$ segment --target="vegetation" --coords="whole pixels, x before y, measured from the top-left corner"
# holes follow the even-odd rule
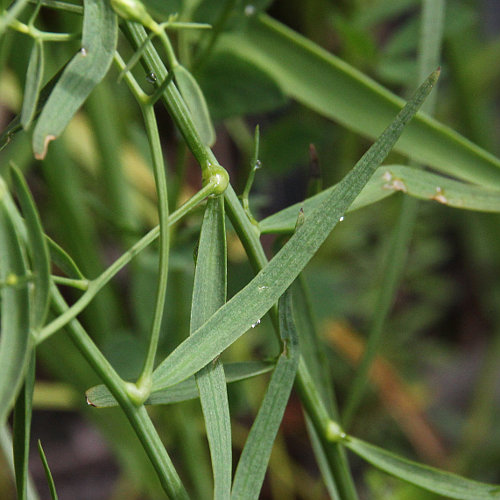
[[[0,410],[1,446],[14,479],[0,477],[2,490],[23,499],[43,498],[30,477],[29,453],[39,410],[70,411],[89,420],[108,443],[120,467],[111,498],[335,498],[415,498],[500,499],[500,437],[494,424],[500,341],[495,301],[498,296],[497,214],[500,210],[500,160],[495,154],[494,85],[498,80],[499,39],[482,33],[479,1],[457,0],[447,8],[443,0],[380,0],[288,2],[221,0],[83,0],[83,5],[62,0],[15,0],[0,16],[0,80],[3,124],[0,179]],[[58,498],[57,457],[37,443],[51,498]]]

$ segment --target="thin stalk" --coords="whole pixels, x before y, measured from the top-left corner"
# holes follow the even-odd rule
[[[399,285],[403,277],[405,265],[417,215],[418,202],[415,198],[406,197],[402,200],[400,213],[391,237],[389,248],[383,268],[382,281],[379,288],[380,292],[377,298],[374,314],[368,336],[366,348],[362,360],[351,387],[342,416],[342,422],[345,428],[349,426],[366,390],[370,368],[381,344],[382,335]],[[418,66],[418,81],[424,80],[427,74],[437,67],[440,55],[445,4],[444,0],[423,0],[422,6],[421,29],[419,43]],[[424,102],[422,109],[431,114],[434,107],[434,100]]]
[[[161,485],[170,498],[177,499],[188,499],[189,497],[155,428],[144,406],[137,406],[132,402],[126,389],[126,385],[77,320],[73,320],[67,326],[69,336],[78,349],[108,388],[121,407],[135,431],[158,475]],[[64,299],[55,286],[52,286],[52,300],[58,312],[62,314],[68,311],[68,307]]]
[[[29,0],[18,0],[14,4],[9,10],[4,12],[0,17],[0,35],[2,35],[5,30],[11,23],[17,17],[18,17],[29,2]]]
[[[61,276],[56,275],[52,275],[52,280],[54,283],[63,285],[78,289],[84,291],[88,290],[89,285],[89,281],[87,280],[69,278]]]
[[[329,437],[332,421],[311,376],[302,356],[299,363],[295,387],[311,421],[320,439],[326,457],[335,480],[339,495],[342,500],[357,500],[358,496],[340,444],[332,441]]]
[[[152,376],[159,338],[165,303],[168,275],[169,247],[169,217],[167,182],[165,168],[157,124],[153,106],[148,104],[141,106],[151,151],[156,187],[158,195],[159,227],[159,271],[155,309],[151,331],[150,341],[147,354],[141,374],[136,385],[145,400],[149,395],[152,383]]]
[[[188,146],[202,168],[202,172],[208,168],[218,165],[216,158],[210,149],[202,141],[197,131],[188,108],[174,83],[172,81],[165,89],[162,95],[162,99]],[[143,59],[147,68],[155,73],[160,81],[164,81],[167,77],[168,73],[161,59],[153,45],[149,41],[144,50]],[[143,27],[135,23],[126,22],[126,27],[130,38],[135,47],[139,47],[147,38],[147,34]]]
[[[254,271],[258,272],[265,267],[268,261],[259,238],[256,228],[249,220],[230,183],[225,190],[224,194],[228,215],[244,247]],[[191,117],[175,85],[168,85],[163,95],[163,102],[183,136],[189,148],[202,167],[208,163],[218,164],[211,150],[203,144],[195,128]],[[344,498],[348,499],[355,499],[353,492],[352,480],[345,457],[342,453],[333,453],[331,445],[327,452],[329,456],[329,462],[339,483],[339,489],[351,495]],[[145,51],[143,57],[147,68],[150,69],[162,79],[166,78],[167,72],[154,48],[150,45]],[[136,25],[129,25],[129,32],[135,44],[140,45],[146,37],[144,29]],[[275,331],[279,333],[279,324],[277,312],[277,308],[273,307],[270,312]]]
[[[122,255],[97,278],[90,281],[87,291],[68,309],[41,330],[36,340],[38,345],[64,326],[78,315],[92,300],[103,287],[139,253],[157,239],[160,233],[159,226],[156,226]],[[198,192],[177,210],[170,215],[168,221],[169,226],[173,225],[208,196],[213,193],[213,185],[207,185]]]

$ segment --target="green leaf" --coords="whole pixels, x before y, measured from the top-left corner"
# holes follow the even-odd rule
[[[28,129],[36,113],[43,77],[44,64],[43,43],[40,39],[35,39],[28,65],[26,77],[25,89],[21,114],[21,124],[24,130]]]
[[[72,258],[64,249],[53,240],[50,237],[46,236],[50,252],[51,259],[68,277],[78,279],[85,279],[85,277]]]
[[[241,454],[235,475],[231,498],[236,499],[258,499],[273,446],[294,382],[300,354],[298,336],[292,316],[292,294],[290,290],[285,292],[279,303],[280,334],[283,349],[270,380],[265,396]]]
[[[324,116],[330,118],[367,137],[377,137],[404,103],[401,99],[348,64],[268,16],[262,14],[255,17],[246,30],[236,33],[224,34],[217,48],[235,53],[260,67],[273,77],[287,95]],[[476,183],[500,187],[500,160],[463,137],[451,129],[426,115],[420,113],[406,129],[395,149],[423,164],[431,166],[445,173]]]
[[[165,388],[160,388],[154,391],[146,401],[145,404],[153,405],[158,404],[170,404],[199,398],[199,391],[193,376],[176,385]],[[263,362],[253,361],[251,362],[242,362],[225,364],[224,369],[226,382],[231,383],[249,379],[273,370],[275,365],[273,362]],[[102,384],[86,390],[87,404],[97,407],[113,407],[119,405],[106,387]]]
[[[224,201],[223,196],[208,200],[202,225],[198,249],[192,300],[190,331],[194,332],[226,301],[227,283],[227,258]],[[231,427],[227,390],[223,364],[216,358],[195,375],[200,397],[211,455],[214,483],[214,499],[229,498],[231,489],[232,464]]]
[[[0,426],[3,425],[21,387],[29,357],[31,344],[30,339],[30,310],[27,273],[20,241],[9,214],[5,201],[9,196],[5,183],[0,177],[0,281],[2,285],[0,289],[1,311],[0,362],[1,369],[0,386]]]
[[[208,146],[212,146],[215,141],[215,131],[210,116],[209,110],[203,94],[197,82],[190,72],[183,65],[178,65],[173,68],[174,77],[180,92],[192,116],[196,128],[203,143]]]
[[[236,116],[261,113],[275,109],[286,103],[286,99],[280,88],[268,74],[256,65],[231,52],[223,51],[214,54],[203,68],[201,74],[197,76],[214,120],[220,120]]]
[[[299,229],[270,262],[254,279],[221,308],[191,336],[182,343],[158,366],[153,375],[153,387],[160,385],[172,385],[185,379],[199,370],[230,345],[261,318],[273,305],[290,285],[310,260],[333,229],[396,142],[404,127],[413,116],[437,80],[438,72],[434,72],[418,90],[413,98],[380,137],[341,182],[338,189],[332,192],[318,208],[307,217]],[[233,191],[227,189],[226,196],[236,197]],[[238,202],[231,198],[233,204]]]
[[[26,500],[28,497],[28,482],[29,476],[28,471],[30,436],[32,413],[32,408],[33,394],[35,379],[35,352],[33,351],[25,380],[25,382],[15,404],[13,423],[13,454],[18,500]]]
[[[500,212],[500,191],[461,182],[433,173],[402,165],[389,165],[378,168],[376,172],[348,210],[350,212],[374,203],[396,192],[401,192],[423,200],[432,200],[451,207],[463,209],[496,213]],[[337,189],[337,184],[300,203],[292,205],[274,214],[259,222],[259,227],[262,233],[291,233],[294,229],[298,212],[302,207],[306,215],[319,206],[329,193]]]
[[[117,41],[118,27],[117,17],[108,2],[104,0],[84,0],[83,32],[81,48],[66,67],[51,93],[42,111],[34,130],[33,139],[33,150],[36,158],[41,160],[45,157],[49,142],[59,136],[95,86],[100,82],[107,72],[113,59]]]
[[[477,482],[463,477],[405,459],[383,449],[350,436],[343,443],[346,447],[376,467],[396,477],[425,489],[447,497],[465,500],[491,500],[500,498],[500,486]]]
[[[12,178],[25,220],[30,248],[30,252],[32,260],[32,270],[34,286],[33,295],[33,301],[31,310],[32,316],[31,328],[35,331],[42,327],[46,318],[48,311],[50,299],[50,259],[48,247],[38,212],[25,180],[19,169],[13,165],[11,165]]]
[[[52,475],[40,440],[38,440],[38,449],[39,453],[44,469],[52,500],[58,500],[58,496],[56,490]]]

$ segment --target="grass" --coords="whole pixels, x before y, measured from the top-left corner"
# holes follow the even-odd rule
[[[481,46],[474,2],[456,2],[452,20],[444,1],[377,2],[341,7],[322,1],[288,5],[303,26],[292,31],[280,2],[144,2],[84,0],[82,6],[59,1],[27,2],[18,0],[0,16],[2,89],[23,96],[18,107],[5,103],[13,117],[2,132],[0,218],[1,379],[0,392],[1,445],[15,480],[5,484],[21,498],[38,498],[28,458],[39,408],[64,407],[91,419],[109,443],[120,466],[115,495],[121,498],[325,498],[444,498],[473,499],[500,498],[499,476],[489,455],[499,453],[494,394],[498,347],[495,317],[487,319],[491,332],[467,412],[458,411],[427,382],[427,370],[441,370],[440,359],[453,359],[457,347],[438,332],[455,339],[464,319],[456,309],[468,286],[444,273],[452,237],[462,251],[454,256],[473,276],[454,269],[473,290],[475,303],[465,312],[482,316],[496,304],[495,218],[500,206],[500,163],[482,130],[493,128],[485,106],[497,96],[485,91],[499,76],[487,63],[498,43]],[[51,498],[58,498],[57,459],[38,443]],[[282,204],[279,178],[290,178],[297,196]],[[311,164],[308,193],[295,164]],[[465,32],[474,61],[458,55]],[[407,386],[414,377],[427,400],[420,401]],[[459,134],[461,116],[472,116],[466,136]],[[323,48],[334,32],[337,56]],[[474,64],[482,79],[466,76]],[[86,406],[70,396],[86,393]],[[385,46],[377,34],[387,28]]]

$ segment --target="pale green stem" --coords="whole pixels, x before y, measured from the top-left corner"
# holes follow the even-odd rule
[[[14,4],[9,10],[4,12],[0,17],[0,35],[2,35],[5,30],[11,23],[14,20],[19,16],[28,3],[28,0],[18,0]]]
[[[37,336],[37,344],[41,343],[64,326],[78,315],[92,300],[103,287],[140,252],[158,238],[160,232],[158,225],[151,230],[140,240],[121,256],[98,277],[90,281],[87,291],[66,311],[43,328]],[[170,215],[168,221],[169,226],[174,224],[208,196],[213,193],[213,185],[207,185],[198,192],[177,210]]]
[[[56,275],[51,276],[53,282],[55,283],[85,291],[89,288],[89,281],[84,279],[74,279]]]
[[[161,485],[171,499],[189,499],[188,495],[154,426],[150,419],[144,406],[136,406],[132,401],[126,389],[126,385],[77,320],[73,320],[67,325],[68,333],[71,339],[102,381],[108,388],[121,407],[135,431],[158,475]],[[63,315],[69,310],[64,298],[53,284],[51,292],[53,304],[60,314]]]
[[[169,247],[168,198],[167,184],[165,168],[156,119],[153,106],[148,104],[141,106],[151,151],[156,187],[158,195],[159,225],[159,273],[155,309],[151,331],[150,341],[147,354],[142,371],[136,385],[144,400],[149,396],[152,383],[152,374],[158,345],[165,302],[168,274]]]
[[[168,85],[162,97],[164,103],[184,138],[189,148],[199,163],[203,170],[204,166],[218,164],[211,150],[203,144],[196,130],[190,114],[175,85]],[[255,231],[255,227],[249,220],[230,183],[224,191],[225,202],[230,219],[246,251],[253,269],[257,272],[266,266],[268,261],[258,235]],[[345,457],[340,453],[334,453],[330,446],[328,455],[330,465],[334,471],[335,477],[340,477],[338,486],[347,492],[345,499],[351,499],[356,498],[352,484],[352,480]],[[144,52],[143,58],[147,66],[162,80],[168,75],[166,69],[154,48],[150,45]],[[143,42],[147,35],[142,27],[128,23],[129,32],[134,42],[138,47]],[[275,306],[271,311],[271,315],[276,331],[279,331],[277,311]],[[321,411],[319,405],[316,411]]]

